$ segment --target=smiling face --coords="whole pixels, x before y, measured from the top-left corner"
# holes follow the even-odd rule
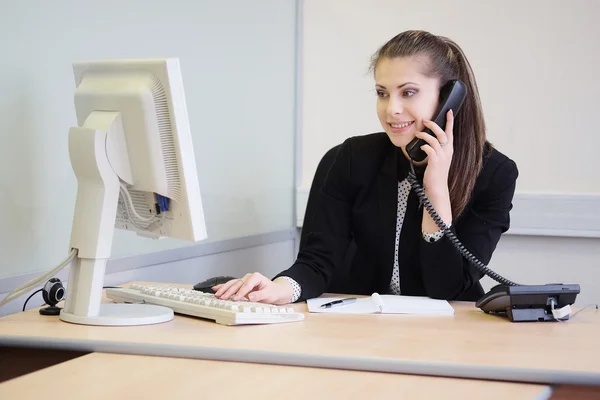
[[[403,148],[415,137],[416,132],[424,130],[423,120],[432,118],[438,105],[439,93],[439,79],[422,74],[423,69],[422,60],[414,57],[404,58],[382,58],[375,67],[375,76],[377,96],[377,114],[383,128],[394,145]]]

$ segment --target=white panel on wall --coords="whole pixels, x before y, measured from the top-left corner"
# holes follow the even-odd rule
[[[370,58],[381,45],[400,32],[409,29],[421,29],[452,38],[462,47],[471,63],[477,78],[487,123],[489,139],[501,150],[517,162],[520,172],[517,191],[531,193],[600,193],[600,159],[597,155],[600,144],[600,137],[592,121],[600,106],[598,70],[600,63],[600,2],[585,0],[562,1],[558,0],[508,0],[500,1],[454,0],[447,1],[429,0],[416,1],[402,0],[305,0],[303,12],[302,99],[300,174],[299,187],[308,189],[319,160],[327,150],[347,138],[382,130],[375,113],[375,95],[373,78],[368,72]]]
[[[600,107],[600,82],[597,71],[600,64],[600,2],[581,0],[570,1],[546,0],[488,2],[476,0],[424,1],[392,0],[357,0],[350,2],[342,0],[305,0],[303,10],[301,75],[302,81],[300,130],[297,172],[296,218],[299,227],[302,223],[306,198],[318,163],[327,150],[352,136],[382,131],[375,110],[376,96],[373,77],[368,71],[371,57],[387,40],[404,30],[421,29],[452,38],[463,48],[472,66],[478,82],[488,129],[488,138],[498,149],[516,161],[520,172],[511,232],[528,235],[600,237],[600,225],[596,214],[600,207],[600,136],[591,122]]]
[[[302,85],[297,180],[297,225],[302,226],[308,191],[318,163],[327,150],[350,137],[382,130],[375,113],[376,97],[373,78],[368,72],[370,58],[379,47],[399,32],[410,29],[421,29],[452,38],[462,47],[471,63],[477,78],[488,128],[488,136],[495,146],[516,161],[520,172],[509,234],[502,238],[490,266],[498,272],[520,283],[533,284],[560,282],[581,284],[582,292],[578,299],[580,305],[598,301],[598,255],[600,231],[600,136],[593,122],[600,105],[600,80],[597,73],[600,59],[600,2],[591,0],[528,0],[481,1],[477,0],[352,0],[304,0],[302,34]],[[489,289],[494,284],[486,277],[484,286]]]
[[[516,193],[513,200],[513,208],[510,215],[510,228],[506,233],[510,235],[549,236],[591,238],[600,238],[600,195],[527,194]],[[302,228],[309,196],[309,189],[299,188],[296,194],[296,226]]]
[[[100,59],[176,57],[180,60],[210,242],[289,228],[293,225],[295,66],[295,29],[296,2],[292,0],[267,0],[185,1],[151,2],[142,0],[89,2],[73,1],[52,2],[37,0],[5,3],[0,14],[0,50],[2,54],[0,69],[0,191],[0,252],[2,259],[0,278],[48,269],[67,255],[76,190],[76,181],[70,165],[67,142],[69,128],[75,124],[73,101],[74,80],[71,65],[74,61]],[[128,232],[117,231],[113,247],[113,257],[120,257],[188,245],[182,241],[141,239]]]

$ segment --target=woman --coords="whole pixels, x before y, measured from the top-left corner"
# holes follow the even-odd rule
[[[427,211],[423,211],[407,177],[412,161],[404,149],[416,136],[427,143],[420,148],[428,155],[424,162],[413,165],[434,209],[465,246],[483,263],[488,263],[500,237],[509,227],[509,218],[518,172],[515,163],[487,143],[483,113],[475,79],[469,63],[459,46],[449,39],[421,31],[406,31],[393,38],[375,53],[372,62],[377,94],[377,113],[384,132],[351,138],[342,143],[322,188],[318,210],[314,217],[315,231],[309,235],[294,264],[271,281],[257,272],[215,287],[217,298],[237,300],[246,297],[251,301],[281,304],[317,297],[333,287],[339,292],[359,294],[386,293],[474,301],[484,293],[479,282],[483,274],[460,255],[451,242],[441,231]],[[456,116],[449,110],[444,130],[429,120],[437,109],[440,89],[453,78],[465,83],[468,95]],[[350,269],[345,270],[342,262],[351,239],[357,247]],[[435,133],[435,137],[421,131],[428,127]]]

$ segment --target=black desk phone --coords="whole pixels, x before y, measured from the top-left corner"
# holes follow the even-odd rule
[[[580,288],[578,284],[520,285],[501,276],[490,269],[465,248],[455,235],[439,216],[426,196],[423,188],[416,176],[413,163],[410,162],[411,171],[409,172],[408,179],[423,206],[451,242],[468,261],[484,273],[499,283],[475,303],[477,307],[487,313],[505,316],[512,322],[565,320],[569,318],[569,314],[561,318],[555,318],[553,311],[574,303]],[[441,88],[438,108],[432,119],[440,128],[445,129],[447,112],[451,109],[457,115],[467,95],[467,88],[461,80],[451,80]],[[421,161],[426,158],[426,154],[420,147],[427,143],[421,139],[415,138],[406,147],[407,153],[413,161]],[[434,133],[427,127],[425,132],[435,137]]]

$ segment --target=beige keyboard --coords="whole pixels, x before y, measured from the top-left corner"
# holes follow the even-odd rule
[[[219,300],[212,294],[166,285],[139,285],[135,284],[125,288],[112,288],[106,289],[107,297],[117,303],[143,303],[164,306],[170,308],[176,313],[213,320],[218,324],[229,325],[268,324],[302,321],[305,315],[289,307],[242,301]]]

